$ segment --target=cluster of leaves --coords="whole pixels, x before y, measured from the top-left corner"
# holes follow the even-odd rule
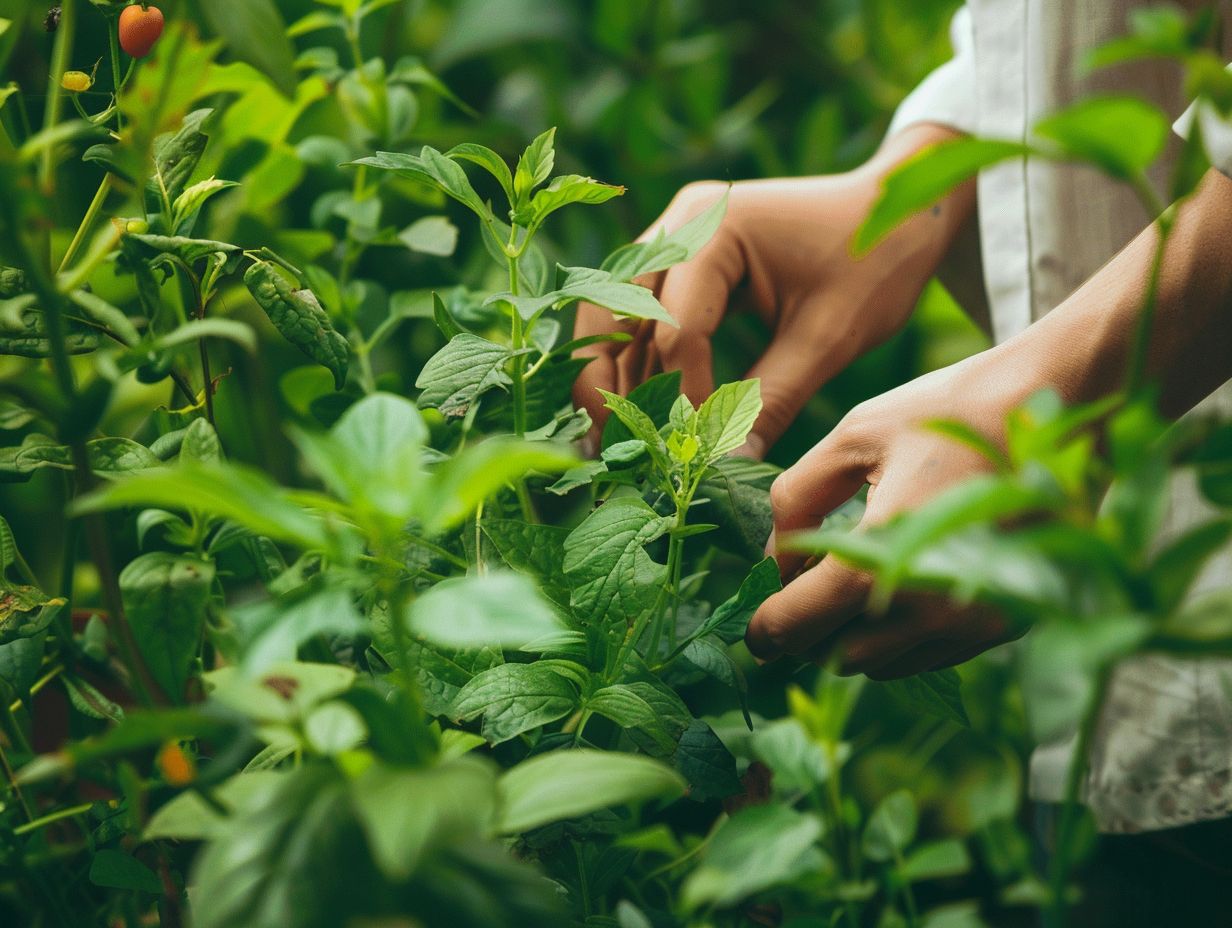
[[[0,812],[4,905],[53,925],[157,915],[168,926],[188,918],[203,926],[329,925],[396,917],[443,925],[734,924],[763,896],[797,913],[914,908],[910,883],[965,871],[961,849],[940,864],[917,860],[913,804],[899,796],[867,817],[841,796],[847,720],[858,690],[830,681],[815,705],[800,693],[788,741],[754,720],[739,643],[757,606],[780,587],[777,566],[763,556],[774,467],[735,458],[761,408],[756,381],[727,384],[694,409],[673,373],[653,378],[627,398],[612,396],[599,460],[581,462],[567,446],[592,424],[569,400],[582,343],[562,337],[561,312],[582,299],[632,319],[671,320],[638,278],[692,258],[723,219],[723,201],[677,231],[616,249],[595,268],[551,264],[543,230],[560,209],[618,198],[625,189],[555,170],[554,132],[539,134],[513,164],[478,143],[404,154],[424,95],[466,107],[418,61],[362,57],[363,27],[390,3],[337,0],[290,26],[289,37],[341,34],[353,60],[324,43],[294,58],[272,3],[218,3],[206,17],[238,60],[219,64],[220,48],[173,19],[151,59],[125,71],[114,56],[111,93],[71,91],[78,119],[62,120],[57,99],[40,134],[3,122],[0,310],[8,368],[3,428],[21,435],[0,452],[0,471],[11,481],[40,481],[59,471],[68,488],[62,577],[36,575],[0,519],[0,685],[6,801]],[[299,420],[283,429],[297,455],[290,480],[240,462],[230,449],[240,403],[219,358],[252,366],[259,341],[273,330],[309,360],[280,383]],[[483,269],[449,292],[394,291],[361,274],[375,253],[450,258],[462,236],[442,207],[450,199],[474,214]],[[310,204],[310,232],[249,234],[229,217],[267,210],[313,169],[339,181]],[[44,197],[72,158],[102,181],[72,240],[48,239]],[[378,352],[405,321],[428,317],[446,341],[414,374],[415,402]],[[333,89],[346,129],[289,141],[290,126]],[[110,428],[137,383],[165,398],[126,428]],[[925,701],[950,729],[965,721],[955,693],[927,685]],[[52,68],[68,69],[80,5],[67,3]],[[736,717],[704,717],[711,703],[691,696],[712,683]],[[121,4],[98,4],[111,31]],[[740,864],[754,844],[766,863]],[[91,568],[74,570],[83,542]],[[500,209],[477,191],[491,185]]]

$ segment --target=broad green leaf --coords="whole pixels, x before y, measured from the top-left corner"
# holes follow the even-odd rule
[[[1170,121],[1157,107],[1137,97],[1103,97],[1086,100],[1041,120],[1034,128],[1035,134],[1059,144],[1062,157],[1090,163],[1117,179],[1130,180],[1144,173],[1161,153],[1169,135]]]
[[[424,769],[391,767],[378,763],[372,765],[352,783],[351,796],[377,865],[387,878],[398,881],[405,880],[418,868],[424,856],[436,846],[481,838],[490,833],[496,816],[497,780],[492,764],[476,757],[463,756],[452,761]]]
[[[335,388],[340,390],[345,382],[351,348],[345,338],[335,330],[329,317],[311,290],[295,288],[271,261],[256,261],[245,274],[244,281],[251,294],[281,334],[310,358],[330,370],[334,374]]]
[[[483,647],[487,645],[516,648],[563,629],[560,621],[530,579],[521,574],[493,572],[485,574],[442,581],[418,597],[409,608],[407,622],[412,633],[438,645],[453,648]]]
[[[625,245],[613,252],[603,263],[601,269],[611,274],[616,280],[629,281],[639,276],[665,270],[677,264],[691,260],[712,238],[717,231],[726,213],[728,197],[726,193],[714,204],[671,234],[661,231],[648,241]]]
[[[118,849],[104,848],[94,852],[89,872],[90,882],[96,886],[120,890],[134,890],[153,895],[161,894],[163,889],[162,883],[157,874],[144,864],[131,855]]]
[[[424,709],[430,716],[449,716],[458,694],[474,676],[502,663],[500,655],[491,649],[472,651],[459,651],[443,648],[436,648],[424,642],[413,641],[408,644],[408,658],[411,676],[415,679]],[[397,656],[389,653],[391,663],[398,664]],[[391,645],[381,647],[384,654],[392,651]]]
[[[334,539],[326,523],[289,499],[287,493],[258,471],[235,464],[211,465],[194,464],[175,468],[157,467],[111,483],[75,501],[71,511],[77,514],[129,507],[154,507],[180,511],[193,511],[236,522],[257,534],[310,549],[326,549],[333,547]]]
[[[173,700],[181,701],[203,638],[206,606],[215,574],[213,562],[162,552],[153,552],[139,556],[122,571],[119,578],[127,618],[146,664],[159,687]]]
[[[591,513],[566,539],[564,569],[575,585],[572,597],[572,605],[591,621],[606,626],[616,624],[622,638],[626,623],[633,621],[642,610],[649,607],[666,579],[666,567],[653,561],[644,549],[645,545],[662,536],[669,526],[669,521],[657,514],[639,498],[618,498],[609,501]]]
[[[678,325],[649,289],[636,284],[618,281],[603,271],[584,268],[562,268],[563,280],[558,288],[537,296],[514,296],[508,293],[499,293],[489,299],[487,303],[504,302],[511,304],[524,319],[531,320],[547,309],[560,309],[573,302],[585,301],[604,307],[617,316],[661,321],[674,326]]]
[[[459,417],[465,415],[476,400],[487,390],[498,387],[505,388],[512,382],[505,370],[505,364],[513,356],[510,349],[470,333],[463,333],[454,336],[446,345],[425,363],[414,384],[422,391],[417,402],[421,407],[438,408],[444,416]]]
[[[752,757],[766,764],[772,770],[774,787],[781,794],[810,793],[833,777],[835,764],[841,764],[850,752],[846,745],[840,745],[833,762],[824,747],[812,737],[797,718],[789,717],[758,725],[748,740],[748,751]]]
[[[903,163],[885,178],[880,196],[854,238],[852,249],[858,254],[867,253],[898,225],[909,217],[933,204],[983,169],[999,162],[1028,155],[1031,149],[1022,143],[971,138],[962,138],[931,147]]]
[[[889,795],[879,803],[870,816],[862,836],[861,845],[864,854],[870,861],[885,862],[897,859],[914,839],[917,831],[918,819],[915,801],[908,790],[900,790]]]
[[[513,188],[515,196],[515,206],[519,206],[526,201],[533,189],[547,180],[553,170],[555,159],[554,141],[556,129],[551,127],[533,140],[519,159],[513,179]]]
[[[197,857],[191,881],[207,904],[193,907],[196,928],[272,928],[294,924],[309,928],[344,924],[355,910],[354,885],[368,853],[355,816],[350,787],[332,767],[322,764],[309,764],[287,775],[272,778],[254,788]]]
[[[466,684],[457,695],[452,712],[457,719],[464,721],[482,716],[482,733],[489,742],[498,744],[564,717],[576,707],[578,695],[575,685],[570,679],[541,664],[504,664],[479,674]]]
[[[709,905],[720,907],[731,906],[760,891],[789,882],[809,872],[817,873],[821,863],[815,843],[822,834],[822,824],[817,817],[777,804],[750,807],[737,812],[719,826],[703,852],[700,865],[685,881],[682,891],[682,904],[690,910]]]
[[[969,726],[970,722],[962,699],[961,678],[955,669],[949,668],[943,670],[927,672],[880,684],[907,708],[950,720],[964,726]]]
[[[216,431],[206,418],[197,418],[192,421],[184,432],[179,454],[181,460],[202,463],[219,463],[222,459],[221,445]]]
[[[702,637],[690,642],[682,652],[683,658],[708,675],[736,691],[740,698],[742,707],[748,726],[753,727],[748,713],[747,698],[747,684],[743,673],[720,641],[713,637]]]
[[[683,793],[684,783],[676,773],[657,761],[635,755],[579,749],[536,756],[505,772],[498,781],[500,804],[498,831],[507,834],[518,834],[549,823],[578,817],[603,808],[647,802],[654,799],[671,799]]]
[[[520,573],[536,579],[544,595],[563,609],[569,609],[571,585],[566,578],[563,568],[565,541],[570,531],[567,527],[524,522],[516,520],[484,518],[482,530],[507,566]]]
[[[183,841],[206,840],[224,832],[227,819],[194,791],[185,791],[158,808],[150,818],[141,836],[146,841],[161,839]],[[257,771],[237,774],[211,789],[211,797],[230,812],[245,802],[254,792],[271,788],[283,775],[274,771]]]
[[[162,463],[149,449],[129,439],[116,437],[91,440],[86,443],[87,460],[93,473],[112,477],[159,467]],[[68,446],[58,444],[46,436],[34,433],[27,435],[20,446],[0,449],[0,472],[24,475],[43,468],[70,470],[74,467],[71,450]]]
[[[138,253],[150,258],[167,255],[176,257],[191,267],[200,261],[219,255],[232,255],[241,251],[238,246],[223,242],[205,239],[198,239],[185,236],[129,233],[124,238],[126,246]]]
[[[673,729],[670,718],[661,717],[655,706],[647,699],[646,684],[635,683],[613,683],[596,691],[586,702],[586,708],[613,721],[622,728],[638,730],[655,742],[661,753],[671,753],[683,731]]]
[[[0,355],[10,355],[33,358],[51,358],[51,345],[43,311],[35,306],[36,298],[31,294],[23,294],[8,300],[0,301]],[[98,330],[70,317],[66,319],[66,348],[70,354],[79,354],[93,351],[101,344],[102,338]]]
[[[252,354],[256,354],[257,342],[255,333],[249,325],[238,320],[222,318],[192,319],[164,334],[158,336],[148,343],[148,351],[160,351],[207,338],[222,338],[238,344]]]
[[[355,682],[356,670],[341,665],[300,661],[274,663],[257,678],[249,677],[240,667],[228,666],[208,672],[204,675],[212,700],[259,722],[300,723],[320,704],[347,692]]]
[[[681,736],[672,759],[673,766],[689,781],[689,797],[702,801],[725,798],[741,791],[742,787],[737,773],[735,758],[708,724],[699,719],[693,719]]]
[[[703,460],[709,464],[737,449],[744,443],[761,411],[762,405],[759,378],[722,385],[703,402],[696,415],[696,434],[701,445]]]
[[[463,160],[479,165],[497,179],[511,206],[516,200],[513,185],[513,176],[504,159],[491,149],[475,143],[462,143],[449,150],[445,155],[456,160]]]
[[[216,111],[211,108],[203,108],[188,113],[175,131],[164,133],[155,138],[152,147],[151,171],[145,187],[146,210],[151,213],[165,212],[167,219],[172,222],[170,231],[177,232],[181,221],[189,216],[187,211],[175,220],[175,203],[186,190],[188,182],[201,159],[208,142],[207,127]]]

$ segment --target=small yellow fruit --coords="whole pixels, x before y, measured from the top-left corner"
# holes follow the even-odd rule
[[[92,78],[83,71],[66,71],[61,78],[61,87],[66,90],[74,93],[86,91],[92,86],[93,82]]]

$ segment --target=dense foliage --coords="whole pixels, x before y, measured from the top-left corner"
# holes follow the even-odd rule
[[[670,372],[616,397],[595,460],[572,450],[591,422],[572,405],[571,306],[585,300],[638,320],[671,318],[635,277],[689,260],[723,219],[725,197],[675,233],[625,244],[683,183],[704,176],[841,169],[867,153],[895,100],[942,53],[947,3],[758,4],[621,2],[345,0],[166,4],[165,23],[124,2],[69,0],[47,17],[19,2],[0,24],[0,61],[14,80],[0,90],[0,475],[0,706],[0,916],[5,924],[386,925],[1029,925],[1037,905],[1062,918],[1070,865],[1089,841],[1074,814],[1051,873],[1040,873],[1022,824],[1021,763],[1028,747],[1014,657],[997,651],[969,667],[882,685],[809,668],[754,665],[740,643],[754,610],[781,582],[764,550],[775,466],[734,457],[761,409],[758,383],[737,378],[758,333],[747,321],[725,334],[727,383],[695,409]],[[1227,610],[1184,604],[1185,589],[1232,524],[1218,519],[1160,553],[1149,548],[1171,466],[1196,464],[1210,496],[1227,503],[1227,432],[1214,427],[1167,430],[1138,383],[1122,397],[1079,411],[1040,396],[1010,422],[1009,454],[985,447],[998,472],[876,532],[845,533],[858,502],[806,542],[873,570],[881,594],[916,586],[992,602],[1036,632],[1018,662],[1051,731],[1089,726],[1107,668],[1134,651],[1224,648]],[[803,418],[794,443],[814,438],[864,396],[980,343],[933,290],[915,328],[827,389]],[[1138,119],[1138,134],[1161,139],[1160,116],[1122,100],[1054,121],[1035,157],[1081,158],[1134,182],[1156,156],[1086,129]],[[978,167],[1024,151],[970,139],[900,171],[865,230],[868,241]],[[1164,15],[1118,53],[1180,56],[1216,99],[1223,90],[1198,51],[1201,30]],[[1067,659],[1086,686],[1050,694],[1038,669]],[[1174,194],[1193,189],[1200,139]],[[1106,449],[1085,427],[1106,421]],[[794,53],[764,60],[772,40]]]

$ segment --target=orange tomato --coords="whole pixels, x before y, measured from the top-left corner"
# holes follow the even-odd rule
[[[120,15],[118,24],[120,45],[127,54],[135,58],[146,57],[161,35],[164,27],[164,18],[160,9],[154,6],[144,6],[139,3],[134,3],[123,10]]]

